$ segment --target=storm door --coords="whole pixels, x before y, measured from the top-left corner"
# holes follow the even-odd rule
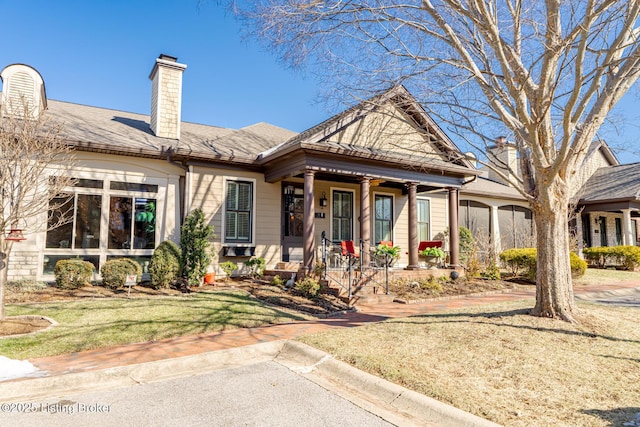
[[[284,183],[282,188],[283,194],[282,198],[283,202],[282,213],[282,262],[303,262],[303,226],[304,204],[304,192],[302,183]]]

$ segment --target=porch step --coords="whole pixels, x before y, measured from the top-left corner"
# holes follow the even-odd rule
[[[293,270],[285,269],[273,269],[269,270],[265,270],[264,272],[264,276],[274,278],[277,274],[281,279],[285,280],[289,280],[292,276],[292,275],[298,271],[297,269]]]
[[[276,265],[275,270],[288,270],[296,272],[300,268],[301,264],[302,263],[296,262],[278,262]]]
[[[356,306],[361,305],[375,305],[379,304],[394,303],[395,295],[377,294],[366,294],[364,295],[358,294],[353,296],[352,295],[351,304]]]

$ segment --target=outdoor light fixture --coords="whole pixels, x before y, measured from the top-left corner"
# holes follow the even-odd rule
[[[328,205],[328,201],[325,192],[323,192],[321,197],[319,201],[320,207],[323,208],[327,206]]]

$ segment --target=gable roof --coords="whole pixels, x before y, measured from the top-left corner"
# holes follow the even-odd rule
[[[264,164],[297,150],[303,149],[336,154],[343,154],[355,157],[387,161],[424,167],[442,172],[447,171],[455,171],[459,173],[476,174],[475,168],[455,144],[442,130],[408,91],[402,86],[397,86],[383,93],[356,105],[295,136],[287,141],[262,153],[259,157],[260,162]],[[377,111],[383,106],[392,104],[409,116],[417,128],[417,132],[422,132],[439,151],[439,156],[431,156],[424,154],[411,155],[373,147],[345,143],[335,140],[334,136],[348,127],[362,121],[369,115]]]
[[[579,201],[580,204],[587,204],[604,203],[618,201],[633,201],[640,200],[640,163],[633,163],[599,168],[587,181],[583,187],[583,193]]]

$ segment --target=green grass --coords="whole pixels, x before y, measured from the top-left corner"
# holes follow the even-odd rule
[[[142,342],[186,335],[191,335],[237,328],[251,327],[304,319],[302,315],[289,313],[272,307],[267,307],[243,292],[201,292],[178,297],[126,298],[93,299],[84,301],[73,301],[31,304],[11,304],[6,307],[7,315],[43,315],[55,320],[60,324],[50,330],[33,335],[0,340],[0,354],[13,359],[23,359],[62,354],[128,343]]]

